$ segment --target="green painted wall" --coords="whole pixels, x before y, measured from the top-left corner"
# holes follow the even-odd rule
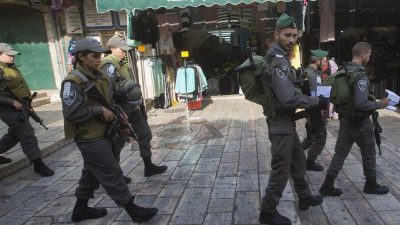
[[[15,6],[0,6],[0,42],[5,42],[14,47],[17,51],[21,52],[21,55],[16,56],[15,63],[20,70],[28,84],[28,85],[32,90],[49,89],[56,89],[52,68],[47,37],[43,17],[40,11],[34,10],[28,7],[13,5]]]

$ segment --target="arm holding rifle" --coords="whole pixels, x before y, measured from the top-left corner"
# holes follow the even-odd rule
[[[34,110],[32,106],[32,99],[36,97],[37,93],[38,92],[34,92],[32,96],[32,98],[29,98],[21,99],[21,102],[23,106],[23,108],[32,119],[34,120],[47,130],[49,129],[43,124],[43,119],[40,118]]]

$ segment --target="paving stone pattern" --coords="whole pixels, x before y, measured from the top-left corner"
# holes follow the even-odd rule
[[[136,195],[136,202],[141,205],[159,207],[159,213],[155,218],[145,224],[164,225],[168,224],[173,225],[193,224],[216,225],[234,224],[241,225],[257,224],[261,198],[268,181],[270,170],[270,145],[265,118],[260,107],[242,99],[223,99],[205,103],[206,107],[200,111],[192,112],[189,122],[185,117],[184,105],[165,110],[151,110],[149,119],[154,137],[152,142],[154,162],[169,165],[166,173],[148,178],[143,177],[143,162],[139,156],[138,145],[126,145],[121,156],[121,166],[125,174],[134,180],[129,186],[131,191]],[[340,197],[326,197],[322,205],[301,213],[297,207],[297,199],[292,187],[294,183],[288,182],[279,206],[279,211],[291,219],[293,224],[338,225],[363,224],[374,225],[379,224],[400,225],[400,144],[398,128],[400,124],[399,115],[393,112],[382,111],[380,120],[384,131],[382,139],[382,156],[377,156],[378,180],[391,188],[391,192],[385,196],[365,195],[362,191],[364,183],[360,153],[358,147],[354,146],[336,183],[345,193]],[[70,217],[75,201],[74,193],[82,168],[82,158],[75,144],[69,144],[43,159],[57,172],[53,177],[43,178],[33,173],[31,166],[0,180],[0,224],[72,224]],[[106,207],[108,211],[107,216],[100,219],[84,221],[78,224],[106,224],[117,225],[134,224],[124,210],[118,207],[107,195],[101,187],[89,204],[93,206]],[[317,160],[326,168],[329,164],[334,151],[338,127],[338,120],[330,120],[328,126],[328,138],[326,148]],[[326,172],[307,172],[307,179],[315,193],[321,185]],[[47,118],[49,124],[61,124],[60,113],[56,114],[52,117]],[[304,120],[299,120],[297,128],[301,137],[304,137]],[[43,132],[36,125],[37,133]]]

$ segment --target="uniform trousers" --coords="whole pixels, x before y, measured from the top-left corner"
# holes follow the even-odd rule
[[[34,133],[34,129],[31,124],[28,116],[26,112],[9,109],[11,110],[0,110],[0,119],[9,126],[8,131],[0,140],[0,154],[4,153],[14,147],[19,142],[24,153],[30,161],[36,160],[41,158],[41,154],[40,149],[38,145],[38,140]]]
[[[149,157],[152,155],[151,150],[150,142],[152,138],[152,133],[146,118],[144,116],[140,109],[139,111],[139,109],[133,111],[128,114],[129,122],[131,123],[133,130],[136,135],[138,140],[137,141],[139,145],[140,155],[143,158]],[[113,148],[115,157],[119,160],[119,155],[123,148],[125,143],[125,139],[122,136],[118,135],[113,141]]]
[[[312,134],[311,137],[311,145],[309,150],[308,151],[308,159],[312,161],[314,161],[317,159],[318,155],[320,155],[324,148],[326,143],[327,133],[327,129],[326,127],[327,123],[327,119],[326,112],[324,112],[321,118],[321,123],[319,129],[319,134]]]
[[[268,185],[265,191],[265,195],[262,200],[262,210],[267,213],[274,213],[287,183],[290,175],[294,182],[294,188],[300,198],[308,198],[311,194],[309,187],[304,178],[306,170],[306,159],[305,154],[302,148],[296,130],[292,133],[288,134],[271,134],[269,131],[269,138],[271,142],[271,155],[272,153],[271,166],[272,170],[269,179]]]
[[[119,164],[113,154],[112,146],[112,142],[110,138],[96,138],[98,139],[84,140],[77,140],[76,143],[83,157],[84,165],[78,187],[77,188],[75,194],[78,199],[85,199],[92,198],[95,190],[99,187],[100,183],[113,201],[115,201],[118,206],[122,206],[131,201],[133,196],[131,194],[123,176],[122,170]]]
[[[339,129],[338,136],[335,148],[335,152],[328,169],[327,174],[336,178],[338,174],[343,167],[344,162],[348,155],[354,143],[356,143],[360,149],[362,159],[364,174],[366,178],[376,178],[376,154],[374,133],[373,128],[373,124],[369,118],[364,119],[355,124],[354,125],[350,119],[345,117],[340,117],[340,125]]]

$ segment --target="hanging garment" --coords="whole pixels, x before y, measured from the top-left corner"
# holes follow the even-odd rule
[[[137,40],[142,42],[145,44],[151,44],[154,46],[159,39],[159,31],[158,24],[155,12],[152,10],[147,10],[145,11],[138,11],[135,16],[132,17],[132,28],[133,30],[131,39]]]
[[[180,94],[193,93],[193,98],[197,99],[196,98],[201,92],[206,90],[208,85],[207,82],[205,75],[201,67],[197,65],[193,65],[186,68],[186,75],[185,74],[185,68],[183,67],[182,67],[177,70],[176,81],[175,92]],[[187,88],[187,93],[186,91]]]
[[[254,16],[253,12],[253,8],[242,8],[241,11],[241,27],[250,30],[254,30],[253,18]]]
[[[232,28],[239,28],[240,26],[240,21],[241,17],[240,12],[240,8],[238,7],[230,7],[229,12],[229,23]]]
[[[208,85],[206,77],[201,67],[197,65],[193,66],[195,67],[199,78],[199,90],[200,92],[205,91],[208,87]]]
[[[335,0],[325,0],[319,2],[320,12],[320,42],[326,42],[335,41]]]
[[[160,33],[160,38],[159,42],[160,50],[161,54],[165,54],[167,55],[174,54],[175,52],[172,35],[170,30],[165,29],[164,31]]]
[[[154,62],[150,59],[148,58],[144,58],[146,59],[139,59],[137,62],[138,67],[139,83],[142,89],[143,97],[146,99],[153,99],[155,96],[154,87],[153,66]]]
[[[240,33],[240,49],[242,53],[244,53],[247,46],[248,46],[247,42],[249,41],[251,36],[251,32],[247,29],[243,28],[241,28]]]
[[[220,29],[224,29],[229,27],[229,16],[228,9],[225,7],[220,7],[217,12],[218,28]]]
[[[176,81],[175,92],[180,94],[193,93],[195,90],[195,69],[190,67],[188,68],[180,68],[177,70]],[[186,80],[185,78],[186,76]]]

